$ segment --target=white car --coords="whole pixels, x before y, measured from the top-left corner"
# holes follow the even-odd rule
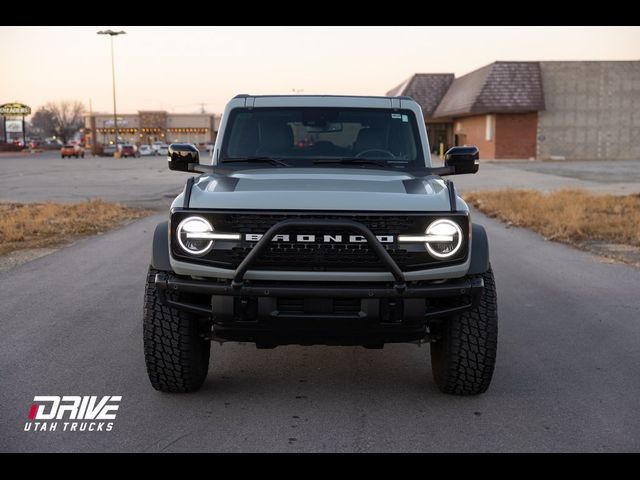
[[[158,151],[160,147],[161,146],[165,144],[161,141],[155,141],[151,143],[151,148],[156,155],[160,154],[159,153]]]
[[[165,156],[163,155],[168,155],[168,153],[169,145],[165,144],[160,144],[162,145],[159,145],[157,150],[156,153],[158,155]]]
[[[138,148],[139,155],[143,156],[147,156],[154,155],[155,153],[152,148],[151,146],[144,144]]]

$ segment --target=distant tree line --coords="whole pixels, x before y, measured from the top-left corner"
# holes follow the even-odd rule
[[[45,137],[50,137],[55,136],[65,143],[74,136],[75,133],[84,126],[84,122],[82,114],[85,110],[84,104],[78,101],[63,100],[59,102],[50,102],[36,111],[31,118],[31,124],[32,132],[36,132]]]

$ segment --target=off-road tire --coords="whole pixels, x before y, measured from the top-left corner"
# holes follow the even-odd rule
[[[144,353],[147,371],[150,382],[155,389],[164,392],[176,393],[192,392],[199,389],[207,376],[210,352],[210,340],[203,338],[203,321],[192,315],[161,304],[154,281],[155,275],[162,272],[149,267],[145,291],[143,322]],[[167,293],[168,299],[177,294]]]
[[[484,281],[484,289],[478,307],[455,316],[445,319],[439,327],[434,328],[434,333],[439,337],[431,345],[431,357],[432,371],[435,382],[441,391],[448,394],[463,395],[475,395],[483,393],[488,389],[492,378],[496,359],[498,327],[497,300],[496,289],[493,273],[490,266],[488,271],[481,275]]]

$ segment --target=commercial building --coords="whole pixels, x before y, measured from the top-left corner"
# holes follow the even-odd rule
[[[208,114],[183,114],[169,113],[165,111],[140,111],[135,114],[119,114],[117,118],[118,134],[121,142],[138,144],[150,144],[157,140],[165,143],[180,142],[194,143],[200,145],[215,141],[220,121],[220,115]],[[102,113],[94,113],[85,115],[85,144],[89,148],[115,143],[114,114]]]
[[[545,61],[541,62],[495,62],[458,78],[451,74],[417,74],[386,94],[390,96],[409,95],[422,105],[433,151],[455,145],[478,145],[482,158],[499,159],[529,158],[544,159],[640,159],[640,78],[640,61]]]
[[[427,128],[429,143],[433,152],[437,152],[438,148],[441,143],[445,146],[451,145],[453,141],[451,131],[451,119],[447,118],[442,119],[434,117],[434,113],[439,104],[453,82],[455,77],[454,74],[435,74],[417,73],[398,86],[387,93],[387,96],[410,96],[421,105]]]

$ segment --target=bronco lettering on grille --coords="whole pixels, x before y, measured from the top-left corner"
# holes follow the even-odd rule
[[[285,234],[279,234],[274,237],[272,241],[277,242],[311,243],[366,243],[366,239],[360,235],[342,235],[326,234],[322,235],[306,234],[299,234],[295,235]],[[394,235],[381,235],[376,237],[380,243],[394,243]],[[245,234],[245,241],[255,242],[259,241],[263,236],[263,234],[255,234]]]

